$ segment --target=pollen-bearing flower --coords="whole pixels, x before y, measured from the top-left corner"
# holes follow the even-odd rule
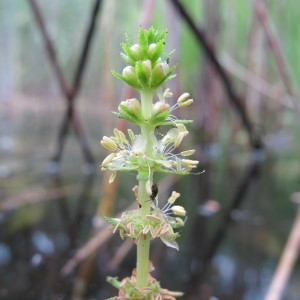
[[[176,200],[180,195],[178,192],[173,191],[166,204],[161,210],[156,202],[152,202],[151,207],[151,212],[143,218],[139,213],[138,209],[123,212],[120,218],[111,218],[105,217],[106,221],[114,226],[114,231],[119,230],[121,238],[130,237],[138,244],[143,236],[150,235],[151,239],[159,237],[162,241],[165,244],[169,247],[179,250],[178,244],[175,240],[179,237],[179,233],[175,230],[184,226],[184,221],[182,218],[186,216],[186,212],[183,206],[177,205],[173,205]],[[138,189],[136,186],[133,190],[136,196],[138,197]]]
[[[125,278],[121,281],[114,277],[109,277],[108,281],[119,290],[118,296],[107,300],[123,300],[134,299],[157,300],[163,300],[161,299],[170,300],[176,300],[176,296],[177,297],[183,296],[183,293],[178,291],[172,291],[162,288],[161,287],[159,282],[155,278],[148,274],[147,283],[147,287],[139,288],[136,286],[137,278],[137,270],[133,269],[131,276]],[[151,272],[155,269],[151,263],[149,267],[149,272]]]
[[[123,132],[117,129],[114,129],[114,136],[110,137],[104,136],[100,142],[103,147],[113,152],[106,157],[101,164],[102,170],[110,170],[114,172],[119,171],[146,170],[147,171],[150,167],[153,171],[165,173],[188,174],[192,169],[197,167],[198,161],[184,158],[194,154],[195,150],[189,150],[174,154],[173,152],[181,143],[183,139],[188,133],[188,132],[184,124],[176,124],[175,127],[170,129],[163,138],[159,139],[153,134],[153,152],[149,155],[145,155],[146,139],[141,135],[135,135],[130,128],[127,132],[129,137],[129,141]]]

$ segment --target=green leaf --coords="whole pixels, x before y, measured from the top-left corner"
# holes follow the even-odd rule
[[[122,43],[122,47],[124,51],[127,55],[132,61],[135,61],[135,58],[130,49],[129,45],[124,43]]]
[[[173,50],[170,52],[165,56],[164,56],[163,60],[168,61],[173,53],[176,51],[174,50]]]
[[[120,224],[119,221],[118,221],[115,219],[107,216],[103,216],[104,220],[109,224],[115,227],[116,226],[118,226]]]
[[[143,121],[142,120],[138,115],[134,113],[129,109],[125,106],[121,104],[119,105],[119,109],[122,115],[125,116],[131,120],[131,122],[136,123],[134,124],[139,124]]]
[[[121,282],[117,280],[119,279],[116,277],[112,277],[108,276],[107,278],[107,282],[108,282],[112,285],[119,290],[120,288],[120,286]],[[108,300],[111,299],[115,299],[114,296],[113,298],[109,298]]]
[[[148,74],[148,69],[147,71],[143,64],[143,63],[139,61],[137,61],[135,67],[137,77],[141,86],[147,88],[148,86],[150,74]]]
[[[124,53],[120,53],[121,58],[129,65],[134,66],[135,62],[135,61],[132,60],[129,56]]]
[[[125,119],[126,120],[130,122],[138,125],[139,123],[140,125],[140,122],[136,123],[136,121],[130,117],[123,114],[119,112],[112,111],[112,114],[118,117],[119,118]]]
[[[165,126],[179,124],[189,124],[193,122],[193,120],[175,120],[173,121],[165,121],[158,124],[155,126]]]
[[[143,48],[146,49],[148,48],[148,37],[147,30],[146,30],[142,28],[140,28],[138,36],[139,45]]]
[[[141,88],[141,86],[136,82],[132,80],[129,80],[117,72],[113,70],[111,72],[114,76],[123,81],[129,85],[133,87],[138,90],[142,89]]]
[[[165,46],[163,41],[159,41],[150,53],[148,51],[149,58],[153,64],[156,62],[161,55],[163,51]]]

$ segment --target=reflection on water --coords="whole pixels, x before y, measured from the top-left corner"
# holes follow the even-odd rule
[[[53,242],[47,235],[47,234],[41,231],[37,231],[33,233],[31,238],[33,246],[35,249],[37,251],[42,254],[49,255],[53,254],[55,250]]]
[[[12,258],[10,247],[8,245],[1,243],[0,246],[0,266],[4,266],[10,263]]]
[[[297,158],[289,156],[288,161],[292,175],[288,174],[283,156],[276,158],[260,153],[254,164],[247,165],[247,159],[237,155],[225,154],[221,145],[216,144],[202,148],[206,172],[200,176],[192,176],[180,180],[175,188],[182,193],[182,199],[189,214],[187,224],[179,241],[180,251],[170,250],[157,241],[153,241],[152,260],[156,268],[155,275],[166,288],[184,290],[184,299],[245,299],[263,299],[291,227],[296,211],[288,197],[297,190],[299,182],[295,175],[300,173],[292,167]],[[76,143],[70,138],[67,145],[60,176],[48,175],[45,170],[51,154],[50,141],[54,141],[55,130],[45,130],[47,123],[42,131],[37,130],[33,136],[27,136],[30,131],[24,131],[23,123],[19,119],[15,136],[10,137],[11,143],[6,144],[4,136],[0,139],[2,152],[0,172],[1,179],[0,202],[0,299],[102,299],[114,295],[115,291],[106,283],[106,276],[127,276],[136,263],[134,249],[128,244],[129,253],[123,261],[116,264],[114,256],[122,243],[118,235],[108,239],[103,247],[88,257],[83,265],[77,266],[67,277],[60,274],[64,265],[95,233],[93,222],[99,199],[102,175],[98,173],[93,176],[85,176],[82,171],[82,160]],[[300,292],[298,284],[300,278],[299,265],[294,271],[283,299],[299,299]],[[129,205],[132,196],[124,175],[120,190],[129,190],[121,194],[115,212]],[[94,148],[101,162],[101,150],[96,141]],[[39,119],[30,119],[36,126],[43,120]],[[53,121],[49,116],[42,121],[49,122],[49,129]],[[30,129],[28,114],[23,120]],[[89,116],[89,122],[97,124],[96,120]],[[280,151],[284,154],[289,148],[283,147]],[[102,135],[98,132],[96,140]],[[113,271],[108,269],[113,265]]]

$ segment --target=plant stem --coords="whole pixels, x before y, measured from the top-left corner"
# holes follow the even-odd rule
[[[150,242],[150,234],[143,236],[137,245],[137,273],[136,277],[137,281],[136,285],[141,288],[146,287],[148,282],[149,264]],[[139,180],[139,201],[141,206],[139,211],[142,218],[146,216],[146,215],[150,214],[150,210],[151,202],[149,196],[147,192],[146,187],[147,180],[152,181],[153,174],[152,170],[149,170],[148,178],[146,181],[145,179],[141,180],[142,176],[139,176],[140,174],[145,172],[145,170],[141,170],[138,176]],[[146,144],[145,147],[145,155],[151,154],[153,150],[153,145],[155,137],[154,132],[154,128],[145,124],[141,125],[141,134],[143,137]],[[141,91],[141,103],[143,115],[144,119],[148,119],[151,116],[153,104],[153,93],[148,91]]]
[[[149,263],[150,241],[150,235],[144,235],[141,239],[137,245],[137,267],[136,265],[137,271],[137,287],[143,288],[147,286],[147,282],[149,269]],[[150,204],[149,197],[146,190],[146,181],[140,180],[139,183],[139,199],[141,207],[140,209],[140,213],[143,217],[150,213]]]
[[[153,92],[151,91],[144,91],[144,90],[140,92],[141,96],[141,106],[143,115],[145,119],[147,119],[151,116],[153,104]]]

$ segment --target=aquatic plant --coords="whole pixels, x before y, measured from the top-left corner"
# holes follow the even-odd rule
[[[154,268],[149,260],[150,244],[151,239],[159,238],[169,247],[179,250],[176,240],[179,236],[178,230],[184,226],[186,215],[184,207],[174,204],[180,194],[173,190],[165,205],[161,208],[161,200],[158,196],[158,186],[154,181],[154,174],[158,172],[164,173],[185,175],[198,166],[198,161],[186,158],[194,154],[195,150],[188,150],[174,153],[175,149],[181,144],[183,139],[188,133],[185,125],[192,120],[179,120],[172,114],[175,110],[192,104],[193,100],[189,98],[189,93],[184,93],[178,98],[175,105],[170,105],[168,100],[173,96],[169,89],[163,90],[161,86],[174,77],[174,73],[176,66],[170,67],[168,62],[173,51],[164,56],[165,42],[167,30],[157,31],[152,27],[147,30],[140,27],[137,43],[131,43],[128,36],[122,46],[123,52],[121,56],[127,64],[121,74],[115,71],[111,71],[115,76],[140,92],[140,99],[132,98],[121,102],[118,107],[118,111],[112,113],[117,117],[122,118],[140,127],[139,133],[135,133],[129,128],[126,133],[114,128],[113,136],[104,136],[101,141],[101,145],[112,152],[103,161],[101,165],[102,170],[108,170],[112,171],[109,181],[113,181],[117,171],[137,173],[138,186],[133,187],[134,198],[137,205],[136,209],[123,212],[120,218],[105,217],[106,221],[113,226],[114,232],[119,231],[121,238],[130,238],[134,240],[137,246],[137,262],[131,276],[120,281],[115,278],[108,278],[109,282],[115,286],[119,291],[118,295],[110,299],[175,299],[183,293],[170,291],[160,287],[160,283],[149,274]],[[157,134],[157,127],[166,127],[165,134]]]

